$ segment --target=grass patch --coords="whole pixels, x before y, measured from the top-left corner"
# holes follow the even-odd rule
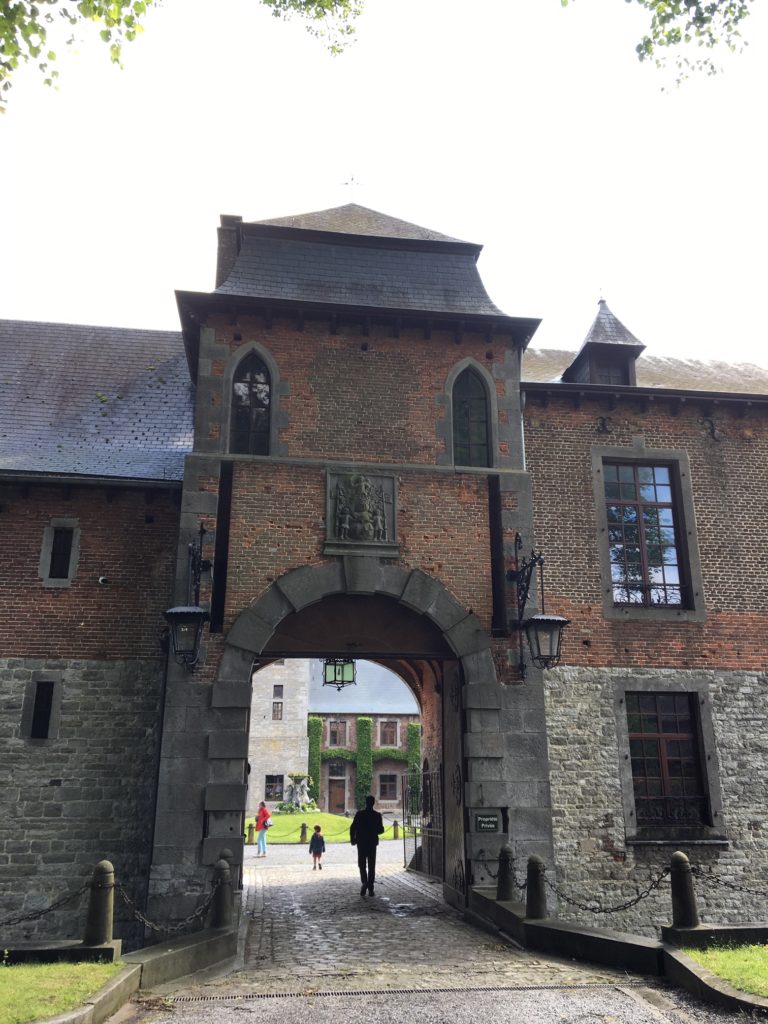
[[[768,945],[736,946],[712,947],[708,949],[684,949],[686,955],[739,990],[768,998]]]
[[[56,963],[52,964],[25,964],[0,966],[0,1024],[24,1024],[58,1015],[79,1006],[123,967],[122,963]]]
[[[306,813],[288,814],[273,813],[272,818],[274,824],[268,831],[267,842],[275,844],[299,844],[301,825],[304,821],[308,827],[308,838],[312,834],[314,826],[320,824],[326,843],[349,843],[349,830],[352,819],[341,815],[335,815],[324,812],[315,811]],[[393,826],[389,825],[380,839],[384,840],[393,838]],[[248,824],[254,823],[254,817],[246,818],[246,835]],[[399,837],[403,837],[401,828]],[[256,834],[254,834],[254,846],[256,839]]]

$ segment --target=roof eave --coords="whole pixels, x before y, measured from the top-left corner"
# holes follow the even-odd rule
[[[531,381],[521,380],[521,391],[544,394],[578,395],[591,398],[653,399],[666,398],[694,402],[709,402],[715,404],[725,404],[730,403],[768,406],[768,394],[731,392],[621,385],[607,385],[560,381],[562,382]]]
[[[525,349],[541,323],[541,319],[512,317],[502,313],[478,313],[440,310],[400,309],[391,307],[328,303],[277,299],[266,296],[243,296],[215,293],[205,293],[176,291],[176,295],[180,316],[183,336],[192,378],[196,382],[200,327],[204,318],[211,313],[249,313],[294,316],[299,314],[320,319],[339,317],[351,320],[375,319],[386,322],[400,321],[402,327],[413,325],[424,326],[430,323],[435,330],[441,326],[456,332],[459,324],[463,330],[474,329],[482,332],[511,335],[514,343]]]

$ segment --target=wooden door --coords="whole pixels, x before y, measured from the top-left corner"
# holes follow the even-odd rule
[[[329,786],[328,809],[330,813],[343,814],[346,809],[346,783],[345,779],[332,779],[329,779]]]

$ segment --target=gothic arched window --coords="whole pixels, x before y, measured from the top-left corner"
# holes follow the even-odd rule
[[[271,378],[265,362],[256,354],[252,352],[243,359],[238,366],[233,379],[230,438],[229,452],[241,454],[268,455],[270,435]]]
[[[490,457],[488,404],[485,386],[477,373],[468,367],[457,378],[453,388],[452,400],[454,464],[468,466],[488,467],[492,464]]]

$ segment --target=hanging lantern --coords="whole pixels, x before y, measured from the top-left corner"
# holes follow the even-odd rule
[[[324,663],[324,675],[323,686],[335,686],[339,692],[347,686],[356,684],[356,678],[355,661],[352,659],[326,659]]]

